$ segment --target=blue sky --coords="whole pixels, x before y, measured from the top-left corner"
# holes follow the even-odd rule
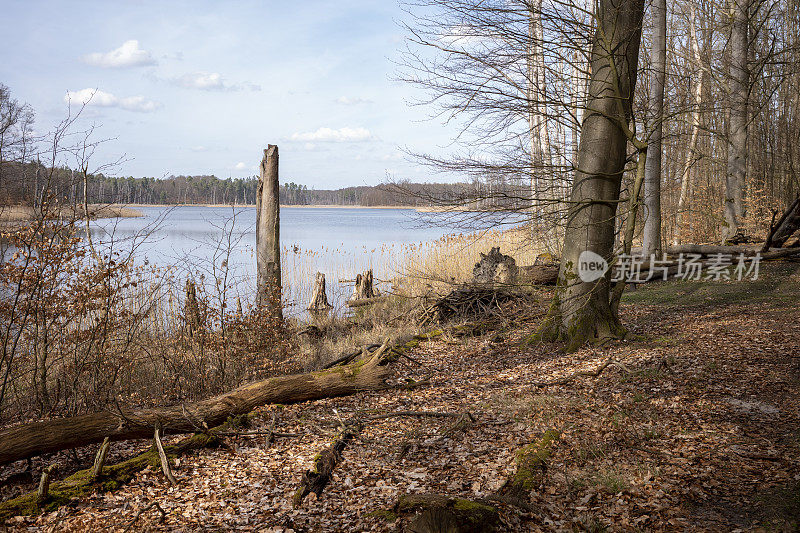
[[[421,96],[417,89],[392,80],[405,38],[397,22],[405,15],[394,0],[307,1],[151,2],[5,0],[4,5],[4,37],[0,52],[0,82],[9,86],[14,97],[35,107],[37,130],[46,130],[66,115],[69,99],[74,108],[94,93],[80,120],[99,126],[94,138],[115,138],[100,148],[93,161],[95,167],[124,155],[127,159],[113,174],[158,177],[174,174],[214,174],[221,177],[240,177],[254,174],[266,143],[278,144],[281,152],[281,179],[320,188],[379,183],[387,178],[426,181],[432,178],[428,170],[407,159],[400,148],[429,152],[448,143],[450,133],[438,121],[426,121],[429,111],[406,103]]]

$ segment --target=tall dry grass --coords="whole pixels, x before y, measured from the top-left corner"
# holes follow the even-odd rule
[[[474,265],[480,260],[481,253],[487,253],[494,247],[499,247],[501,252],[514,258],[518,266],[532,265],[541,253],[552,253],[552,249],[542,240],[536,237],[528,226],[503,230],[489,230],[472,233],[449,235],[408,250],[397,267],[398,279],[398,286],[406,295],[418,297],[428,293],[442,294],[450,290],[453,286],[469,282],[472,278]]]

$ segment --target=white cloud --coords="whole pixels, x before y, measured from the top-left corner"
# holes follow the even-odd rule
[[[232,84],[227,82],[220,73],[201,71],[191,73],[187,73],[172,79],[173,83],[185,88],[212,91],[237,91],[245,89],[252,91],[260,91],[262,86],[248,82],[241,84]]]
[[[82,58],[85,63],[96,66],[107,68],[117,68],[141,66],[154,65],[157,63],[149,51],[140,49],[138,40],[127,40],[120,47],[106,53],[97,52],[86,55]]]
[[[226,86],[222,76],[218,73],[196,72],[194,73],[188,73],[175,79],[176,83],[181,86],[187,88],[205,90],[225,90]]]
[[[239,170],[244,170],[248,168],[246,164],[243,162],[239,162],[234,165],[234,169]]]
[[[204,146],[200,145],[196,146],[192,146],[190,149],[191,151],[196,152],[204,152],[208,151],[208,148]]]
[[[313,132],[298,132],[293,134],[291,139],[295,141],[318,142],[360,142],[367,141],[372,139],[372,135],[368,129],[361,127],[354,128],[346,127],[335,129],[322,127]]]
[[[353,105],[364,104],[373,102],[371,99],[358,97],[350,97],[342,96],[338,98],[337,97],[336,102],[343,105]]]
[[[152,112],[159,108],[160,104],[154,101],[149,100],[142,96],[135,96],[120,98],[110,93],[95,89],[88,88],[78,91],[68,91],[64,99],[66,103],[75,103],[89,106],[108,107],[116,107],[137,112]]]

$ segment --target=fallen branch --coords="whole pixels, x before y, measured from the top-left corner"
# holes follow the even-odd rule
[[[224,394],[190,404],[159,408],[114,412],[103,412],[16,426],[0,431],[0,465],[34,456],[103,441],[107,437],[112,441],[152,437],[152,427],[160,421],[164,434],[196,432],[197,422],[208,427],[220,425],[230,416],[247,413],[260,406],[273,403],[289,404],[312,400],[349,395],[366,390],[379,390],[387,387],[385,381],[393,372],[381,357],[373,356],[370,360],[328,370],[273,378],[246,385]]]
[[[319,498],[330,479],[334,469],[341,459],[342,452],[353,437],[361,431],[361,426],[343,424],[342,430],[337,436],[332,444],[317,455],[312,468],[303,473],[300,484],[293,498],[293,504],[295,508],[299,507],[306,496],[312,492]]]
[[[607,360],[594,370],[590,371],[583,371],[577,372],[565,377],[547,382],[536,382],[532,385],[539,387],[556,386],[565,385],[580,377],[597,377],[608,367],[613,364],[617,364],[610,358]]]
[[[318,497],[321,495],[331,478],[333,471],[341,460],[342,454],[348,443],[363,430],[365,422],[397,417],[463,417],[464,413],[420,411],[399,411],[390,413],[360,417],[356,415],[345,421],[336,413],[340,423],[341,429],[330,446],[321,451],[315,458],[313,466],[302,474],[300,483],[293,498],[293,504],[295,508],[299,507],[308,494],[313,493]],[[471,420],[472,415],[467,414]]]
[[[407,514],[413,512],[419,512],[408,525],[407,531],[414,533],[430,533],[439,532],[462,533],[478,533],[495,531],[501,524],[500,516],[498,510],[494,507],[485,503],[461,498],[451,498],[436,494],[407,494],[400,497],[393,510],[397,514]]]
[[[166,511],[162,508],[158,502],[153,502],[145,507],[139,510],[132,520],[126,525],[125,531],[129,531],[140,517],[143,514],[151,509],[155,508],[159,511],[160,515],[160,522],[164,521],[166,517]]]
[[[776,224],[770,226],[770,230],[761,251],[764,252],[768,251],[771,246],[782,247],[786,242],[800,227],[800,196],[798,196],[786,210]]]
[[[170,464],[161,440],[161,425],[156,423],[154,434],[154,441],[157,449],[162,471],[171,485],[177,485],[177,481],[172,473]]]

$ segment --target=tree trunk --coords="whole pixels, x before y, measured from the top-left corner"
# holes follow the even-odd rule
[[[152,438],[154,427],[160,423],[164,433],[188,433],[220,425],[230,416],[247,413],[259,406],[274,403],[288,404],[324,398],[343,396],[366,390],[376,390],[385,387],[385,380],[392,372],[381,357],[373,356],[369,361],[311,373],[278,377],[246,385],[225,394],[189,404],[132,411],[108,411],[16,426],[0,431],[0,465],[34,456],[103,441],[106,437],[113,441],[141,438]]]
[[[748,0],[730,0],[732,25],[730,43],[730,92],[729,135],[725,190],[725,226],[722,233],[722,242],[727,241],[739,232],[743,211],[743,199],[746,179],[747,157],[747,136],[749,75],[748,64],[748,34],[749,4]]]
[[[282,321],[280,249],[279,216],[279,165],[278,146],[269,144],[261,161],[256,205],[257,218],[256,225],[257,283],[257,301],[259,306],[266,307],[275,318]]]
[[[687,206],[690,181],[690,173],[692,167],[699,157],[697,153],[697,147],[701,122],[701,109],[705,70],[703,66],[697,34],[695,20],[695,6],[689,2],[689,37],[692,54],[695,63],[696,83],[694,91],[694,99],[690,125],[690,136],[681,173],[681,180],[679,197],[677,205],[673,244],[677,245],[681,243],[681,234],[683,223],[683,214]]]
[[[800,197],[798,197],[789,207],[771,230],[764,244],[763,251],[767,251],[771,247],[783,247],[789,239],[800,227]]]
[[[654,27],[652,41],[652,60],[653,72],[650,89],[651,135],[647,153],[644,182],[644,222],[643,245],[645,255],[661,255],[661,186],[663,116],[666,69],[666,31],[667,23],[666,0],[655,0],[652,6],[652,14]]]
[[[591,77],[586,113],[582,126],[577,172],[573,187],[557,290],[549,317],[539,332],[545,340],[566,340],[568,350],[575,350],[586,342],[623,337],[625,331],[610,306],[610,271],[595,281],[583,281],[578,276],[579,257],[587,250],[610,262],[613,251],[615,222],[627,146],[626,128],[631,116],[631,107],[634,91],[644,5],[644,0],[600,0],[597,4],[597,23],[592,52]]]

